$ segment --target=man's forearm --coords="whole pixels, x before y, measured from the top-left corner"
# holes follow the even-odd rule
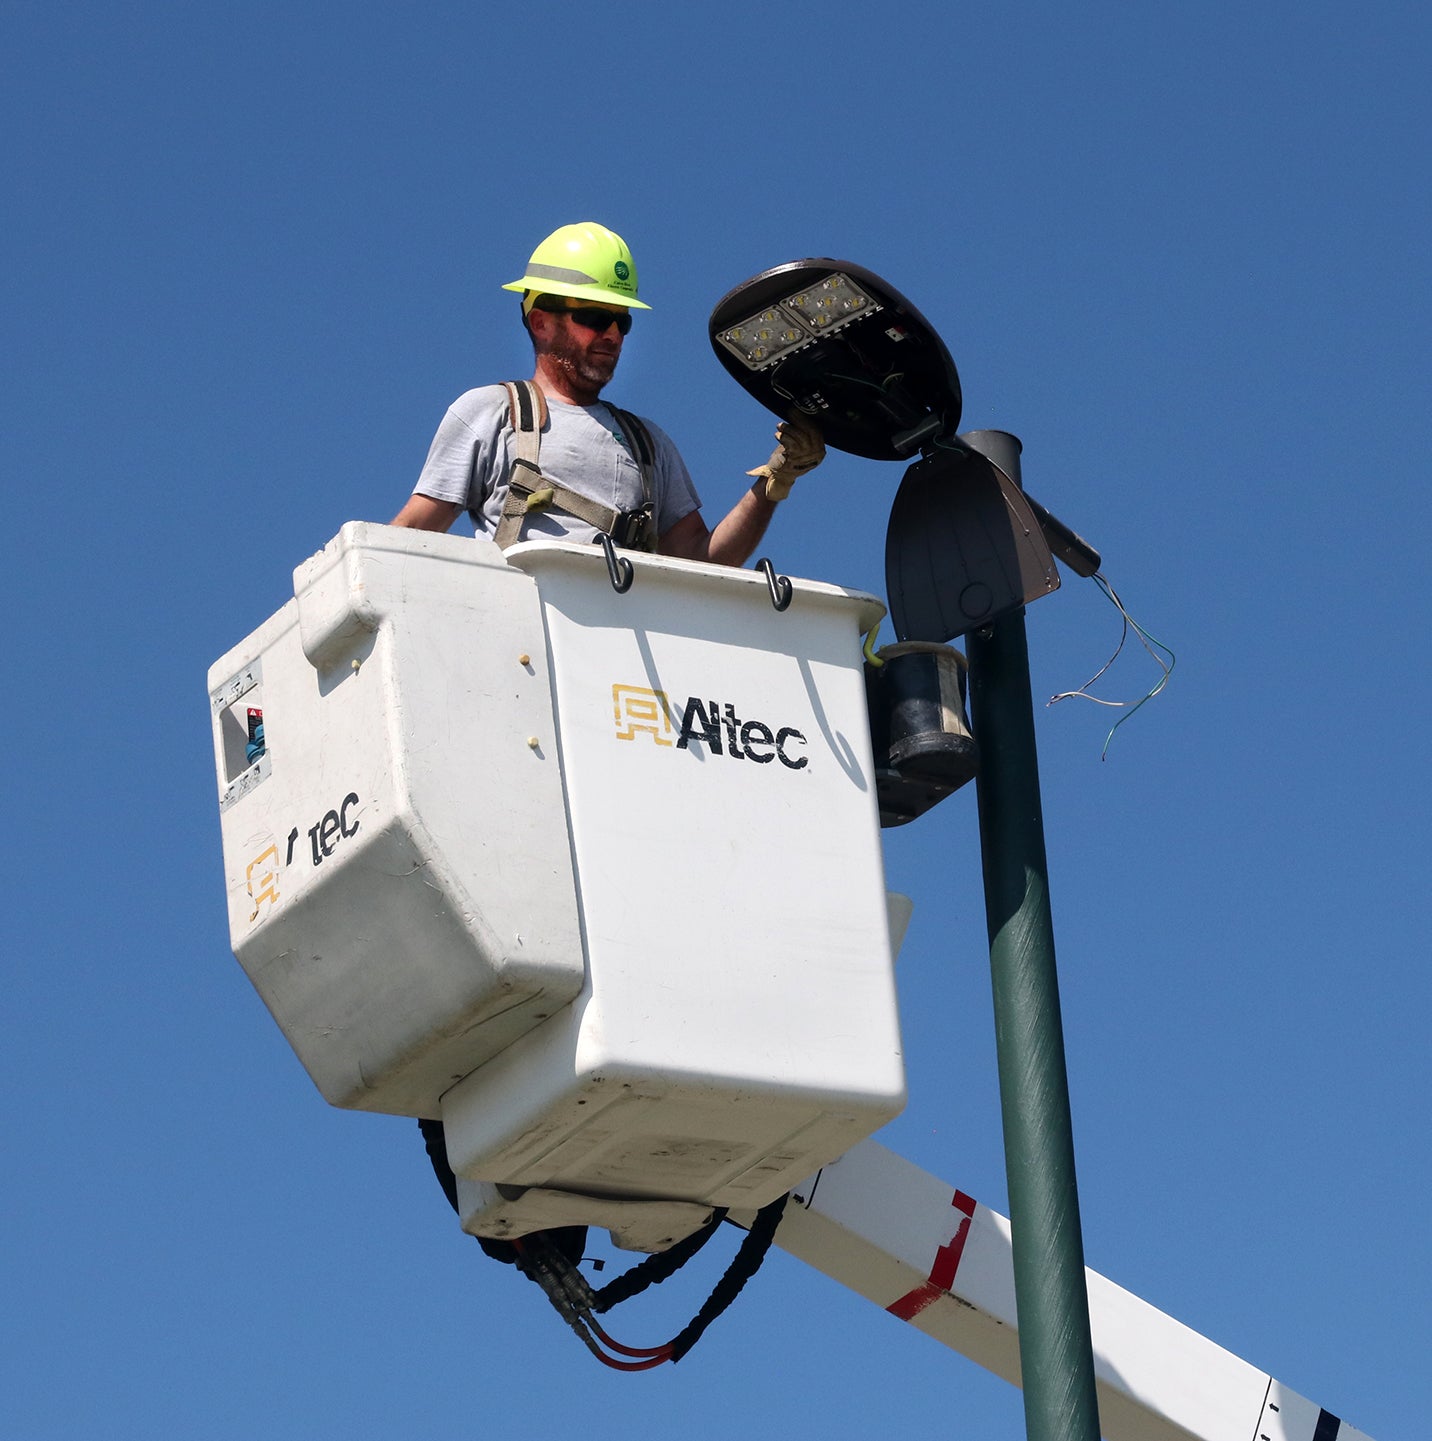
[[[764,536],[776,509],[776,503],[766,499],[764,480],[758,480],[739,500],[710,536],[707,558],[713,563],[742,567],[751,556]]]

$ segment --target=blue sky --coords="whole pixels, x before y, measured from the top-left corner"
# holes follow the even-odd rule
[[[771,418],[729,381],[708,349],[705,316],[730,285],[803,254],[845,256],[887,277],[940,329],[963,375],[966,424],[1020,434],[1029,490],[1094,542],[1133,614],[1178,653],[1174,682],[1100,753],[1107,713],[1072,702],[1038,713],[1039,744],[1089,1264],[1379,1439],[1416,1434],[1432,1406],[1426,1195],[1429,1187],[1427,627],[1429,20],[1412,5],[919,3],[497,10],[458,5],[0,5],[2,449],[10,518],[4,529],[7,993],[0,1015],[6,1158],[0,1430],[17,1438],[449,1436],[579,1427],[588,1438],[947,1429],[985,1438],[1023,1435],[1019,1393],[780,1255],[681,1367],[625,1378],[598,1369],[529,1287],[458,1233],[408,1122],[328,1110],[229,955],[205,689],[206,667],[291,595],[291,569],[351,519],[387,520],[408,492],[445,405],[468,386],[525,373],[529,357],[504,283],[557,224],[594,217],[631,241],[646,301],[611,394],[673,435],[717,516],[768,450]],[[882,1140],[997,1209],[1006,1210],[973,795],[886,839],[888,880],[917,905],[899,970],[913,1101]],[[839,455],[797,486],[766,547],[785,571],[883,592],[883,531],[901,467]],[[1091,585],[1074,579],[1028,613],[1036,695],[1073,689],[1106,659],[1118,620]],[[695,1287],[631,1319],[626,1335],[664,1340]],[[1106,688],[1137,699],[1155,675],[1130,654]]]

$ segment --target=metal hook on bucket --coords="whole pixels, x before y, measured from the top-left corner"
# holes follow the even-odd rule
[[[789,607],[793,594],[793,587],[789,577],[776,575],[773,565],[769,558],[762,558],[757,563],[757,569],[764,573],[768,586],[773,607],[778,612],[782,612]]]
[[[596,538],[603,550],[607,565],[610,581],[615,592],[622,595],[630,589],[634,578],[634,567],[629,559],[617,555],[615,546],[610,536],[604,533],[599,533]]]

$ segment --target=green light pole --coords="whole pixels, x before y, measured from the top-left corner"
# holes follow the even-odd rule
[[[977,790],[1015,1279],[1026,1430],[1029,1441],[1098,1441],[1100,1434],[1066,1068],[1052,926],[1024,612],[1021,607],[968,634],[972,727],[982,755]],[[963,438],[1019,482],[1019,441],[1001,432],[979,432]]]

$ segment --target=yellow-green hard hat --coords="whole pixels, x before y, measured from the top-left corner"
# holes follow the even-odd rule
[[[559,295],[642,309],[651,308],[637,299],[637,273],[631,251],[619,235],[595,222],[583,222],[561,227],[543,240],[532,254],[523,277],[502,287],[507,290]]]

